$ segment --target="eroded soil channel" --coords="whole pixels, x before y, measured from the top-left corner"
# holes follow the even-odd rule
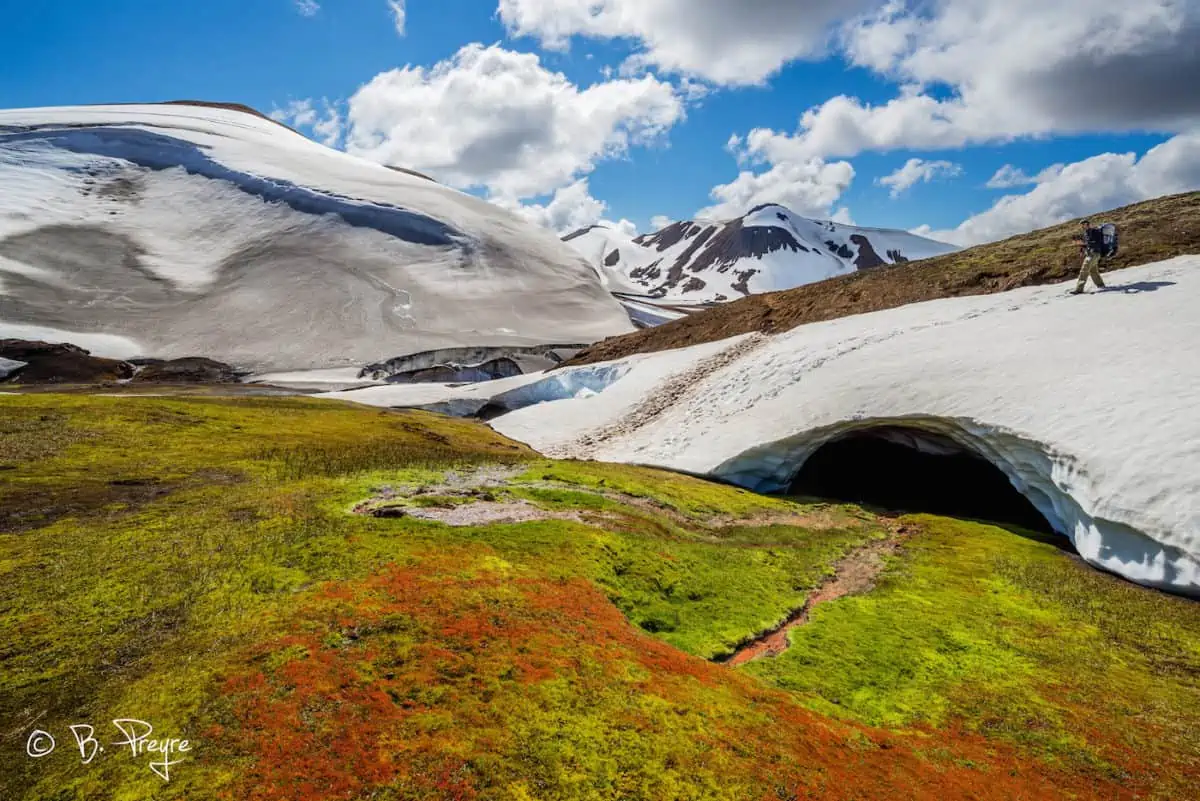
[[[789,632],[808,623],[813,609],[820,605],[843,597],[865,593],[873,588],[878,577],[887,565],[887,557],[898,552],[902,542],[911,531],[907,526],[898,525],[890,529],[887,538],[873,541],[851,552],[834,564],[834,575],[813,590],[803,605],[788,616],[783,623],[740,644],[732,654],[713,659],[718,663],[736,667],[764,657],[774,657],[786,651],[789,646]]]
[[[444,482],[410,487],[379,487],[371,497],[354,506],[353,513],[382,518],[407,518],[463,527],[557,519],[588,523],[613,518],[612,512],[598,514],[572,510],[550,510],[506,492],[522,469],[509,467],[491,467],[447,474]],[[870,591],[887,565],[887,557],[897,553],[912,530],[911,526],[876,518],[875,523],[886,526],[885,535],[854,549],[833,564],[833,574],[811,591],[804,604],[777,626],[745,640],[730,654],[716,658],[712,661],[734,667],[765,657],[773,657],[787,651],[789,631],[807,623],[813,609],[825,602]],[[685,526],[700,541],[721,541],[716,532],[720,527],[745,526],[795,525],[811,529],[837,528],[846,522],[828,510],[818,509],[802,514],[763,514],[751,517],[709,519],[707,525],[647,498],[550,481],[519,482],[518,486],[528,488],[566,489],[607,498]]]

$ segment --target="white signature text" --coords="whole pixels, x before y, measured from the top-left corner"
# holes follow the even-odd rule
[[[181,755],[192,750],[189,740],[176,738],[152,738],[154,727],[145,721],[129,718],[112,720],[112,725],[123,739],[106,743],[111,747],[122,749],[126,748],[135,759],[147,757],[147,767],[165,782],[169,781],[171,767],[185,761]],[[69,730],[79,751],[82,764],[89,764],[101,753],[105,752],[105,747],[96,736],[96,729],[88,724],[69,725]],[[38,729],[32,732],[26,742],[27,755],[34,758],[46,757],[55,751],[58,743],[50,732]]]

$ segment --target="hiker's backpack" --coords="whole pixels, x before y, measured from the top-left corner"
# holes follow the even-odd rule
[[[1103,257],[1110,258],[1116,256],[1118,252],[1119,241],[1117,225],[1110,223],[1101,225],[1100,230],[1103,236],[1101,254]]]

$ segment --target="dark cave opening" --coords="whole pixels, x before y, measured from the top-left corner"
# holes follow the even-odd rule
[[[1015,525],[1035,531],[1053,533],[1051,525],[1032,503],[1016,490],[1001,470],[947,437],[915,429],[889,426],[856,431],[822,445],[805,463],[790,486],[789,494],[824,498],[897,511],[929,513]]]

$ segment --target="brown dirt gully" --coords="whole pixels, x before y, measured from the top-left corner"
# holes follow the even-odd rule
[[[902,541],[910,532],[906,526],[897,526],[891,529],[887,538],[869,543],[853,551],[835,564],[834,575],[811,593],[802,607],[795,611],[781,624],[738,646],[732,655],[714,660],[731,667],[736,667],[761,658],[778,656],[789,648],[789,631],[808,623],[812,610],[822,604],[847,596],[865,593],[873,588],[876,580],[886,566],[886,557],[899,551]]]

